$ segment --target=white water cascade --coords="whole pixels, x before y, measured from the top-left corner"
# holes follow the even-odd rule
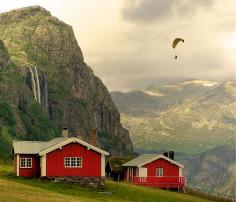
[[[31,73],[32,87],[35,100],[40,104],[41,104],[41,92],[39,80],[38,72],[36,67],[33,68],[35,69],[29,68]]]
[[[37,84],[37,91],[38,95],[37,93],[38,97],[38,101],[40,105],[41,103],[41,92],[39,80],[38,72],[36,67],[34,67],[35,71],[35,75]]]
[[[29,68],[31,73],[32,86],[33,92],[34,97],[37,102],[36,86],[35,83],[34,74],[31,68]]]

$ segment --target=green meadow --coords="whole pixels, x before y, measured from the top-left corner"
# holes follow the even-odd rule
[[[21,201],[33,202],[37,201],[48,201],[52,202],[57,201],[73,201],[90,202],[99,201],[103,202],[107,201],[116,202],[126,202],[130,201],[143,202],[204,202],[211,201],[209,200],[181,193],[173,192],[166,191],[157,189],[153,189],[135,186],[127,183],[106,181],[104,189],[93,189],[81,187],[75,184],[60,183],[40,181],[39,179],[33,179],[17,177],[14,176],[12,166],[4,166],[0,165],[0,192],[1,194],[0,201],[16,202]]]

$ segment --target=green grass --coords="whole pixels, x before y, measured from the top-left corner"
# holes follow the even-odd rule
[[[123,183],[119,183],[107,181],[104,189],[103,190],[84,188],[74,184],[59,183],[49,182],[43,182],[38,179],[29,179],[17,177],[13,176],[13,170],[11,166],[0,166],[0,192],[1,194],[0,201],[68,201],[81,201],[86,202],[101,201],[124,202],[128,201],[145,202],[186,202],[206,202],[210,200],[208,200],[185,194],[178,193],[165,191],[156,189],[150,189],[142,187],[138,187],[133,185]],[[102,193],[98,192],[111,192],[113,195],[109,195]]]

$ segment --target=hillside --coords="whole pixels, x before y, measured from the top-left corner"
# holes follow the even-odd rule
[[[230,195],[236,197],[236,175],[235,171],[236,169],[236,165],[235,146],[224,146],[220,147],[217,147],[211,150],[204,152],[200,154],[194,155],[189,156],[182,159],[177,159],[185,165],[184,171],[184,175],[186,176],[188,185],[203,190],[217,193],[218,192],[229,196]]]
[[[215,147],[223,145],[234,144],[236,132],[236,81],[226,81],[222,83],[212,82],[214,81],[190,80],[187,81],[149,88],[143,91],[138,91],[126,93],[116,92],[111,93],[112,97],[122,114],[122,121],[127,129],[130,131],[135,150],[140,152],[144,152],[160,150],[173,150],[184,153],[199,153]]]
[[[144,201],[153,202],[157,201],[162,202],[200,202],[198,201],[206,202],[211,201],[205,199],[185,194],[154,189],[149,189],[123,183],[111,182],[107,181],[103,190],[83,188],[75,184],[70,184],[47,182],[43,182],[36,179],[26,179],[13,177],[11,173],[11,167],[0,167],[0,192],[1,194],[0,201],[7,201],[11,202],[20,201],[72,201],[94,202],[96,201],[119,202],[124,202],[133,201],[146,202]]]
[[[10,153],[9,147],[12,138],[27,140],[47,140],[60,135],[60,127],[68,127],[70,136],[79,136],[87,141],[88,130],[96,128],[98,132],[97,142],[104,149],[115,155],[129,155],[133,153],[128,131],[120,124],[120,115],[116,107],[113,102],[107,89],[99,78],[95,76],[92,70],[84,61],[82,52],[76,40],[71,26],[66,24],[50,14],[50,12],[38,6],[33,6],[14,10],[0,14],[0,124],[1,130],[0,145],[4,146],[1,152],[1,158],[8,158],[3,156]]]

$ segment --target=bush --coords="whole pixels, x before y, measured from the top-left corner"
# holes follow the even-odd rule
[[[2,126],[0,130],[0,162],[4,163],[8,162],[11,156],[11,149],[12,141],[11,137],[9,133],[9,128],[5,126]]]
[[[20,112],[20,115],[23,122],[27,131],[27,135],[26,139],[29,140],[49,140],[57,136],[58,129],[57,131],[57,129],[44,113],[42,109],[38,103],[34,103],[30,105],[26,111],[27,112]]]
[[[8,103],[1,101],[0,104],[0,115],[1,123],[4,125],[11,126],[11,127],[15,126],[16,122],[13,115],[11,107]]]

